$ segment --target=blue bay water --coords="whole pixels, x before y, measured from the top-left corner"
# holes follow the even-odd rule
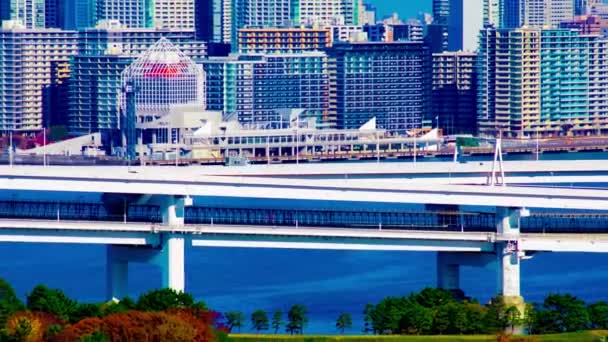
[[[188,248],[186,258],[187,288],[197,299],[204,300],[212,308],[222,312],[233,310],[244,311],[247,316],[256,309],[287,311],[290,305],[300,303],[309,307],[310,323],[306,331],[312,333],[336,333],[333,322],[342,311],[352,313],[354,320],[353,333],[360,332],[362,325],[361,312],[365,304],[376,302],[386,296],[400,296],[436,284],[435,254],[426,252],[378,252],[203,248]],[[14,285],[20,296],[24,297],[35,285],[41,283],[64,290],[68,295],[81,301],[96,302],[105,300],[105,246],[36,244],[0,244],[0,275]],[[549,292],[571,293],[588,301],[608,300],[608,254],[544,253],[522,263],[522,291],[527,301],[539,302]],[[496,274],[492,269],[463,268],[462,287],[467,294],[486,302],[496,291]],[[131,264],[129,290],[134,297],[143,292],[160,286],[160,272],[151,265]]]

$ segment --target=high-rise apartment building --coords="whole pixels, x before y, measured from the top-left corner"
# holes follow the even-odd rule
[[[270,126],[278,127],[281,121],[280,112],[285,110],[294,109],[304,110],[304,117],[315,118],[319,125],[331,125],[332,121],[329,115],[329,89],[328,56],[322,52],[306,52],[297,54],[232,55],[224,58],[210,58],[203,63],[207,79],[207,109],[223,111],[227,115],[236,115],[241,123],[251,127]]]
[[[450,0],[433,0],[433,23],[439,25],[447,25],[450,15]]]
[[[65,82],[69,76],[69,59],[77,53],[77,35],[75,31],[63,31],[56,29],[27,29],[13,23],[6,23],[0,31],[0,84],[0,131],[36,132],[41,130],[50,123],[50,119],[61,114],[56,112],[65,108],[55,105],[62,103],[56,99],[64,97]]]
[[[0,3],[0,25],[2,20],[10,20],[17,21],[29,28],[45,28],[46,19],[45,14],[45,0],[2,0]],[[50,10],[55,11],[55,8]]]
[[[154,27],[154,11],[155,9],[153,0],[98,0],[97,3],[96,13],[96,18],[100,20],[114,20],[129,28],[150,28]]]
[[[579,16],[574,19],[570,21],[565,21],[560,24],[560,28],[565,29],[573,29],[578,30],[582,34],[593,34],[600,35],[604,29],[608,28],[608,21],[605,20],[597,16],[591,15],[585,15],[583,16]]]
[[[195,0],[195,19],[196,39],[204,41],[218,43],[225,43],[229,45],[231,36],[231,20],[232,16],[231,11],[231,0]]]
[[[522,26],[524,15],[524,9],[523,2],[527,0],[501,0],[501,6],[500,10],[501,14],[498,23],[495,27],[500,28],[518,28]]]
[[[361,26],[343,25],[336,26],[331,26],[329,27],[332,44],[339,42],[360,41],[364,41],[368,40],[367,34],[363,31]]]
[[[254,54],[259,53],[263,54],[284,53],[298,53],[306,51],[321,51],[331,45],[330,29],[296,28],[262,28],[258,29],[254,28],[248,29],[239,29],[238,42],[238,49],[241,54]]]
[[[547,23],[546,19],[547,19],[548,8],[550,0],[524,0],[522,3],[523,8],[522,13],[523,13],[522,24],[529,26],[538,27],[542,27]]]
[[[502,8],[504,5],[504,0],[483,0],[483,20],[484,24],[491,25],[497,27],[501,25],[502,18]]]
[[[377,8],[373,5],[368,3],[364,3],[364,10],[363,21],[358,24],[363,25],[368,24],[372,24],[376,23],[376,14]]]
[[[608,81],[604,76],[608,71],[608,65],[604,62],[608,56],[608,41],[598,35],[588,35],[572,30],[522,28],[514,30],[504,30],[486,29],[481,40],[478,85],[478,115],[480,132],[495,135],[502,134],[506,136],[529,137],[538,134],[546,135],[589,134],[596,133],[600,124],[604,124],[608,119],[608,109],[604,104],[608,94]]]
[[[423,26],[421,22],[415,19],[412,19],[403,24],[399,24],[391,25],[392,29],[392,41],[423,41],[424,36],[424,32]]]
[[[340,24],[347,25],[359,25],[360,20],[359,16],[360,8],[359,0],[296,0],[293,3],[294,22],[304,25],[325,26]]]
[[[97,27],[83,30],[78,32],[78,38],[79,54],[89,55],[104,54],[117,54],[137,57],[163,37],[168,39],[173,43],[178,45],[179,49],[195,60],[205,58],[206,54],[206,43],[194,40],[194,31],[190,30],[158,29],[148,29],[128,28],[114,21],[103,21]]]
[[[195,26],[195,0],[153,0],[154,4],[154,27],[161,28],[187,30],[194,30]]]
[[[65,10],[64,4],[65,4],[63,0],[45,0],[45,7],[44,11],[45,19],[45,26],[43,27],[50,28],[64,28],[63,25],[64,17],[66,9]]]
[[[523,18],[521,23],[531,27],[538,27],[551,26],[555,27],[559,26],[560,22],[565,21],[572,20],[575,12],[573,0],[526,0],[521,2]]]
[[[80,30],[94,27],[99,19],[97,8],[97,1],[83,0],[58,0],[63,1],[64,5],[63,20],[62,18],[61,28],[72,30]]]
[[[608,20],[608,4],[604,3],[598,3],[590,7],[589,12],[592,16],[593,15],[597,16],[605,20]]]
[[[433,85],[431,106],[432,116],[438,118],[439,126],[445,134],[474,134],[476,130],[476,121],[477,117],[476,110],[477,101],[476,82],[476,71],[477,54],[469,52],[446,52],[433,55]]]
[[[114,130],[119,127],[117,100],[119,95],[121,76],[122,71],[133,62],[135,57],[117,54],[96,54],[94,55],[78,55],[73,58],[69,91],[69,110],[65,122],[71,134],[84,134]]]
[[[484,0],[449,0],[450,10],[450,15],[448,19],[448,50],[453,51],[458,51],[462,50],[469,51],[477,51],[478,35],[484,24]]]
[[[421,127],[423,118],[427,117],[430,92],[431,72],[431,55],[422,42],[403,42],[375,43],[368,42],[364,43],[344,43],[335,45],[327,51],[331,59],[330,74],[335,75],[332,79],[332,104],[335,104],[335,114],[338,128],[357,129],[372,118],[376,118],[378,126],[392,132],[404,133],[409,130]],[[332,117],[334,113],[330,112],[328,116]]]

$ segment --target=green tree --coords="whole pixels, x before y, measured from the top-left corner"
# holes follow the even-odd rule
[[[14,290],[10,284],[4,280],[5,279],[0,278],[0,327],[3,327],[6,323],[7,319],[14,313],[24,309],[24,305],[18,298]]]
[[[239,333],[245,319],[244,313],[235,311],[230,311],[232,312],[226,312],[225,314],[226,324],[231,331],[235,328],[238,328]]]
[[[286,329],[290,334],[303,334],[303,330],[306,325],[308,321],[307,312],[306,307],[300,304],[296,304],[291,307],[287,314],[288,321]]]
[[[386,297],[375,306],[373,308],[370,313],[373,331],[378,334],[394,334],[399,332],[399,326],[401,319],[405,313],[408,299],[401,297]]]
[[[280,310],[276,310],[273,314],[271,325],[272,325],[272,329],[274,329],[274,333],[277,334],[280,328],[283,323],[282,318],[282,311]]]
[[[482,334],[486,332],[486,328],[484,325],[484,318],[487,312],[487,308],[478,303],[468,302],[464,303],[464,307],[467,323],[466,330],[462,333],[467,334]]]
[[[75,301],[67,297],[61,290],[55,289],[51,289],[43,285],[37,285],[27,297],[27,308],[32,311],[39,311],[53,314],[65,321],[69,321],[71,316],[76,310],[78,303]]]
[[[63,325],[53,324],[48,326],[45,332],[45,340],[47,341],[51,341],[59,334],[63,331]]]
[[[515,331],[515,327],[519,325],[523,322],[522,316],[519,310],[514,306],[509,306],[505,311],[505,320],[508,326],[510,326],[512,335]]]
[[[341,332],[339,333],[344,334],[345,330],[348,329],[352,328],[352,318],[350,314],[348,313],[342,313],[337,319],[336,324],[336,328]]]
[[[102,317],[102,310],[100,305],[96,304],[91,304],[87,303],[85,304],[78,304],[70,316],[70,322],[75,323],[83,319],[93,317]]]
[[[524,312],[523,321],[524,328],[528,334],[533,335],[531,334],[536,334],[536,321],[537,319],[536,314],[536,310],[533,304],[529,303],[526,303]]]
[[[592,304],[588,306],[588,309],[591,326],[592,329],[608,329],[608,305],[605,301],[601,301]]]
[[[545,299],[543,303],[543,310],[539,310],[537,314],[538,320],[537,321],[539,332],[544,333],[553,333],[572,332],[587,329],[590,325],[589,313],[583,301],[571,295],[567,294],[563,295],[559,294],[550,294]]]
[[[451,323],[451,319],[450,314],[444,307],[439,307],[434,311],[433,322],[433,334],[437,334],[441,335],[446,333],[450,327]]]
[[[430,334],[433,326],[433,310],[430,308],[424,307],[414,300],[409,300],[399,323],[399,333],[421,335]]]
[[[9,341],[22,342],[27,341],[31,338],[32,330],[32,325],[30,321],[26,319],[20,319],[12,334],[7,334],[8,340]]]
[[[103,332],[97,331],[93,333],[92,334],[81,337],[78,342],[108,342],[109,340],[106,335]]]
[[[374,305],[372,304],[366,304],[366,305],[363,312],[364,318],[364,325],[363,332],[367,334],[367,333],[371,333],[375,334],[376,333],[374,329],[373,330],[372,319],[372,313],[374,310]]]
[[[180,291],[175,291],[174,289],[166,288],[164,289],[150,291],[140,296],[136,306],[138,310],[145,311],[163,311],[175,308],[191,308],[195,306],[194,298],[190,294]]]
[[[107,316],[111,314],[124,312],[136,309],[137,305],[138,304],[129,297],[126,297],[118,302],[113,300],[103,304],[100,306],[101,312],[101,316]]]
[[[263,330],[268,330],[269,328],[269,320],[267,314],[264,310],[257,310],[252,313],[251,317],[251,321],[253,329],[258,333]]]
[[[484,318],[484,324],[486,328],[486,332],[493,333],[502,332],[506,329],[508,325],[505,314],[507,309],[503,297],[499,295],[492,298],[490,302],[487,307],[487,312]]]
[[[416,294],[413,294],[409,297],[415,300],[421,305],[428,308],[435,308],[440,306],[454,301],[454,299],[451,292],[443,289],[430,288],[426,288]]]

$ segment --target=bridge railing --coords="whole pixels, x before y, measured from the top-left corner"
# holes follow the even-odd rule
[[[186,224],[201,224],[306,227],[336,227],[370,229],[391,229],[494,232],[496,225],[495,213],[488,212],[428,211],[384,211],[360,209],[351,211],[320,209],[297,210],[291,209],[242,208],[187,207],[185,214]],[[118,203],[111,205],[100,203],[73,202],[15,201],[0,201],[0,218],[61,220],[105,221],[158,223],[162,221],[159,206],[126,204]],[[608,213],[551,213],[535,212],[529,217],[521,219],[522,232],[608,232]]]

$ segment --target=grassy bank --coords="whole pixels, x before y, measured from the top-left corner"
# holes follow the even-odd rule
[[[497,341],[496,336],[484,335],[462,336],[322,336],[306,335],[300,336],[278,335],[234,334],[230,336],[230,342],[428,342],[432,341],[457,342],[484,342]],[[514,341],[547,342],[562,342],[566,341],[587,342],[595,342],[606,341],[606,336],[608,336],[608,331],[590,331],[586,332],[574,333],[520,337],[515,338]]]

